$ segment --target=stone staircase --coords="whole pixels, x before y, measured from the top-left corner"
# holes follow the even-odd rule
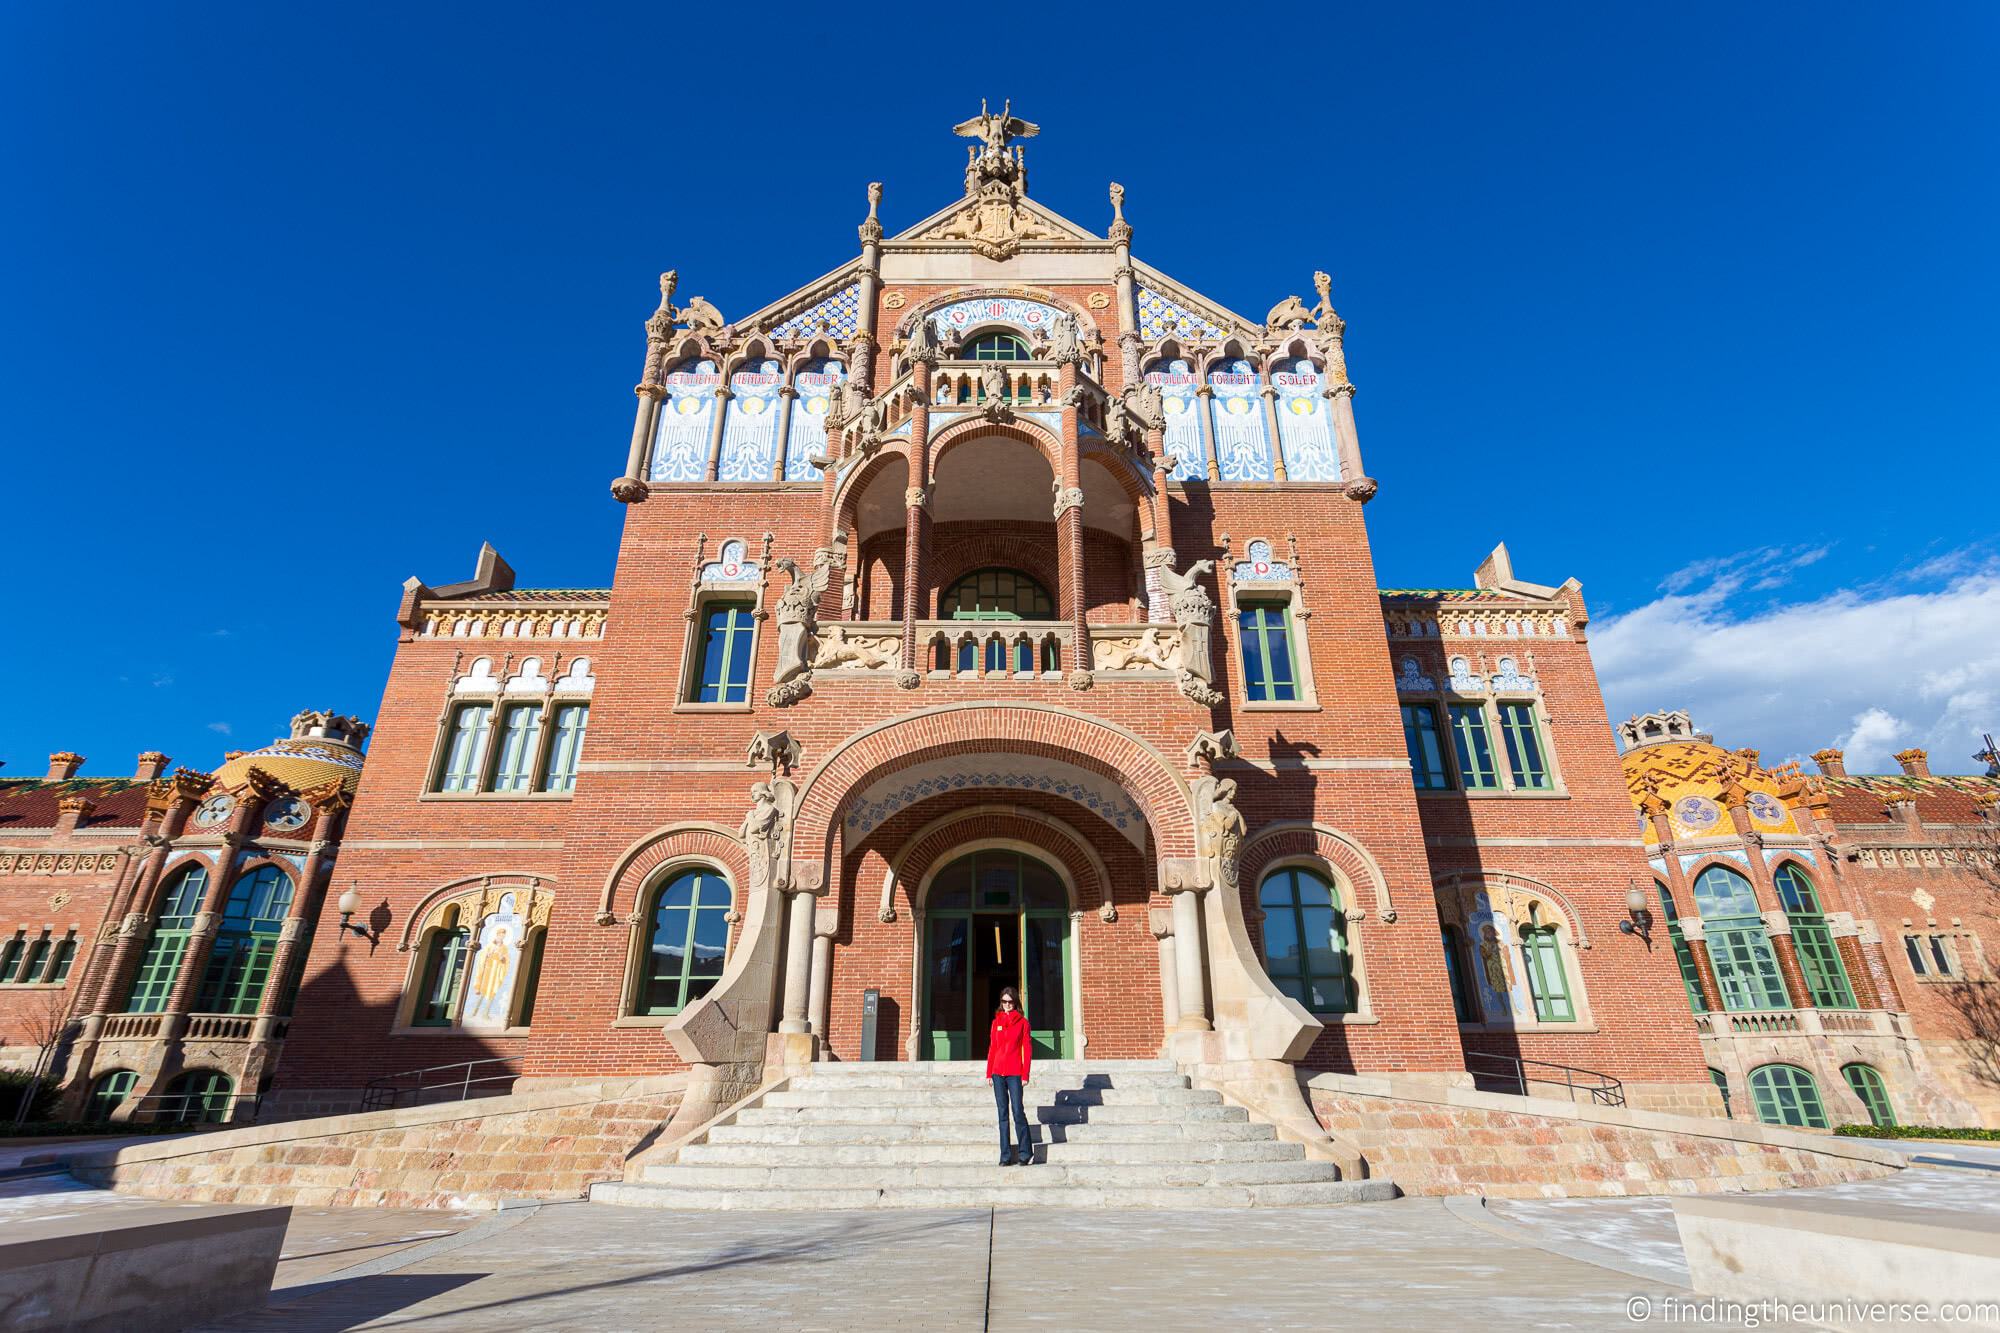
[[[822,1064],[711,1125],[670,1160],[641,1165],[626,1181],[594,1184],[589,1195],[595,1202],[674,1209],[759,1209],[936,1208],[1040,1206],[1168,1208],[1333,1205],[1393,1198],[1398,1190],[1387,1180],[1342,1181],[1333,1164],[1307,1159],[1306,1150],[1211,1091],[1198,1090],[1168,1061],[1038,1061],[1026,1097],[1036,1165],[999,1167],[993,1100],[979,1062],[962,1062]]]

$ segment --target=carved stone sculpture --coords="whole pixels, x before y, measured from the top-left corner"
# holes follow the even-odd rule
[[[1004,414],[1009,405],[1010,387],[1006,371],[997,363],[989,363],[980,370],[980,388],[985,413],[990,417],[997,417]]]
[[[688,330],[697,334],[706,334],[721,330],[725,323],[717,308],[700,296],[695,296],[678,313]]]
[[[754,784],[751,790],[752,803],[739,829],[749,868],[749,890],[754,893],[767,889],[785,890],[790,884],[790,843],[793,785],[782,777]]]
[[[822,638],[812,666],[816,669],[850,667],[866,670],[890,669],[896,667],[900,654],[900,637],[896,635],[874,635],[857,633],[845,626],[835,624]]]
[[[1093,635],[1092,646],[1095,670],[1113,672],[1141,669],[1176,670],[1179,645],[1161,626],[1149,626],[1137,636],[1126,636],[1111,638]]]
[[[754,734],[746,752],[746,767],[754,768],[766,764],[774,775],[796,767],[801,758],[801,745],[788,732],[782,730],[774,733],[760,731]]]
[[[1211,771],[1216,763],[1240,753],[1232,729],[1225,728],[1219,731],[1198,733],[1185,750],[1186,762],[1190,768],[1200,768]]]
[[[1212,707],[1221,702],[1221,695],[1213,689],[1210,640],[1216,605],[1197,578],[1214,570],[1213,560],[1197,560],[1184,572],[1177,572],[1169,564],[1158,567],[1162,589],[1168,594],[1171,615],[1181,634],[1181,648],[1176,664],[1179,689],[1193,702]]]
[[[1084,357],[1079,331],[1075,317],[1066,313],[1058,316],[1051,324],[1045,357],[1057,364],[1080,364]]]
[[[1238,785],[1232,778],[1216,782],[1200,827],[1203,857],[1207,864],[1210,884],[1233,895],[1238,891],[1238,872],[1237,857],[1247,830],[1245,820],[1233,801]]]
[[[1266,332],[1273,334],[1298,331],[1312,321],[1313,315],[1298,295],[1290,295],[1271,309],[1265,321]]]
[[[810,694],[810,674],[816,648],[817,606],[830,577],[831,553],[824,550],[816,553],[812,573],[802,575],[794,561],[781,557],[774,562],[792,581],[773,612],[778,631],[777,664],[773,687],[767,694],[767,702],[773,706],[786,706]]]
[[[907,340],[905,352],[908,360],[914,364],[920,362],[935,365],[940,358],[941,350],[939,339],[928,317],[917,320]]]

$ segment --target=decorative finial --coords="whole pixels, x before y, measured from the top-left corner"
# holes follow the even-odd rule
[[[1125,221],[1122,210],[1125,194],[1124,188],[1120,183],[1112,182],[1109,187],[1110,200],[1114,215],[1113,221],[1114,225]]]
[[[867,196],[870,205],[866,221],[873,222],[878,221],[878,208],[883,196],[883,184],[879,181],[867,183]]]

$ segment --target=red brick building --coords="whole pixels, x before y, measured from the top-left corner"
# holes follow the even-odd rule
[[[1463,1084],[1473,1076],[1617,1078],[1633,1105],[1719,1112],[1666,941],[1620,930],[1648,871],[1592,665],[1579,586],[1522,582],[1499,547],[1465,590],[1381,590],[1364,511],[1371,499],[1330,282],[1246,320],[1135,257],[1118,185],[1103,235],[1029,199],[1017,118],[973,119],[963,197],[890,237],[872,185],[857,256],[834,271],[734,321],[666,276],[646,337],[634,436],[613,490],[625,527],[610,588],[524,590],[490,548],[466,583],[405,587],[399,644],[340,857],[339,889],[359,892],[358,933],[322,917],[272,1095],[291,1107],[346,1109],[371,1078],[468,1060],[542,1081],[694,1068],[683,1118],[698,1119],[778,1064],[977,1056],[998,987],[1018,984],[1043,1052],[1072,1058],[1169,1055],[1277,1117],[1306,1117],[1294,1070],[1394,1071]]]
[[[1932,775],[1924,750],[1902,751],[1899,775],[1850,776],[1839,749],[1817,751],[1818,776],[1791,765],[1765,768],[1756,749],[1725,750],[1695,730],[1685,711],[1636,716],[1622,725],[1628,787],[1641,815],[1659,902],[1714,1081],[1738,1116],[1813,1128],[1848,1123],[1971,1125],[2000,1123],[2000,1011],[1991,959],[2000,940],[2000,778]]]

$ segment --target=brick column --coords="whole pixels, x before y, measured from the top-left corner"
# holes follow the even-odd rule
[[[1858,937],[1858,927],[1850,924],[1832,926],[1833,938],[1843,966],[1855,992],[1857,1004],[1864,1009],[1884,1008],[1863,954]]]
[[[930,477],[929,419],[932,375],[936,353],[933,347],[928,358],[913,362],[911,384],[915,399],[912,408],[907,479],[903,592],[902,682],[917,683],[923,674],[917,660],[917,624],[928,601],[929,555],[931,520],[928,504]]]
[[[1055,508],[1059,568],[1061,573],[1060,612],[1070,623],[1072,645],[1069,672],[1072,682],[1079,682],[1076,672],[1090,672],[1092,662],[1086,618],[1087,599],[1085,584],[1084,534],[1081,477],[1080,396],[1084,391],[1078,382],[1078,361],[1066,359],[1058,368],[1058,398],[1061,408],[1062,456]],[[1089,677],[1082,677],[1080,684],[1087,685]]]
[[[1782,911],[1771,910],[1763,913],[1764,924],[1792,1007],[1796,1009],[1809,1009],[1815,1005],[1800,965],[1789,921]]]
[[[1705,1005],[1711,1014],[1723,1014],[1725,1007],[1705,938],[1704,928],[1700,918],[1683,915],[1678,924],[1696,967],[1698,986]]]
[[[222,834],[223,846],[212,850],[216,865],[200,909],[195,916],[181,964],[163,1011],[162,1037],[176,1037],[185,1027],[185,1020],[196,998],[198,987],[210,957],[223,906],[237,876],[238,854],[249,835],[251,822],[264,802],[253,793],[245,791],[239,798],[226,831]]]
[[[311,931],[319,916],[326,889],[325,860],[328,849],[334,846],[342,816],[340,810],[323,810],[317,814],[318,825],[289,908],[258,1005],[253,1039],[266,1039],[278,1022],[285,1018],[284,1003],[311,947]],[[344,810],[345,800],[340,797],[340,806]]]
[[[181,835],[200,797],[183,783],[164,815],[158,833],[148,838],[152,849],[135,877],[125,901],[116,943],[106,962],[92,977],[93,992],[78,1003],[94,1016],[120,1011],[151,933],[150,922],[157,914],[155,899],[173,842]]]
[[[1856,943],[1881,1008],[1897,1012],[1908,1013],[1908,1005],[1900,991],[1900,985],[1886,961],[1885,946],[1878,927],[1871,919],[1857,922]]]

